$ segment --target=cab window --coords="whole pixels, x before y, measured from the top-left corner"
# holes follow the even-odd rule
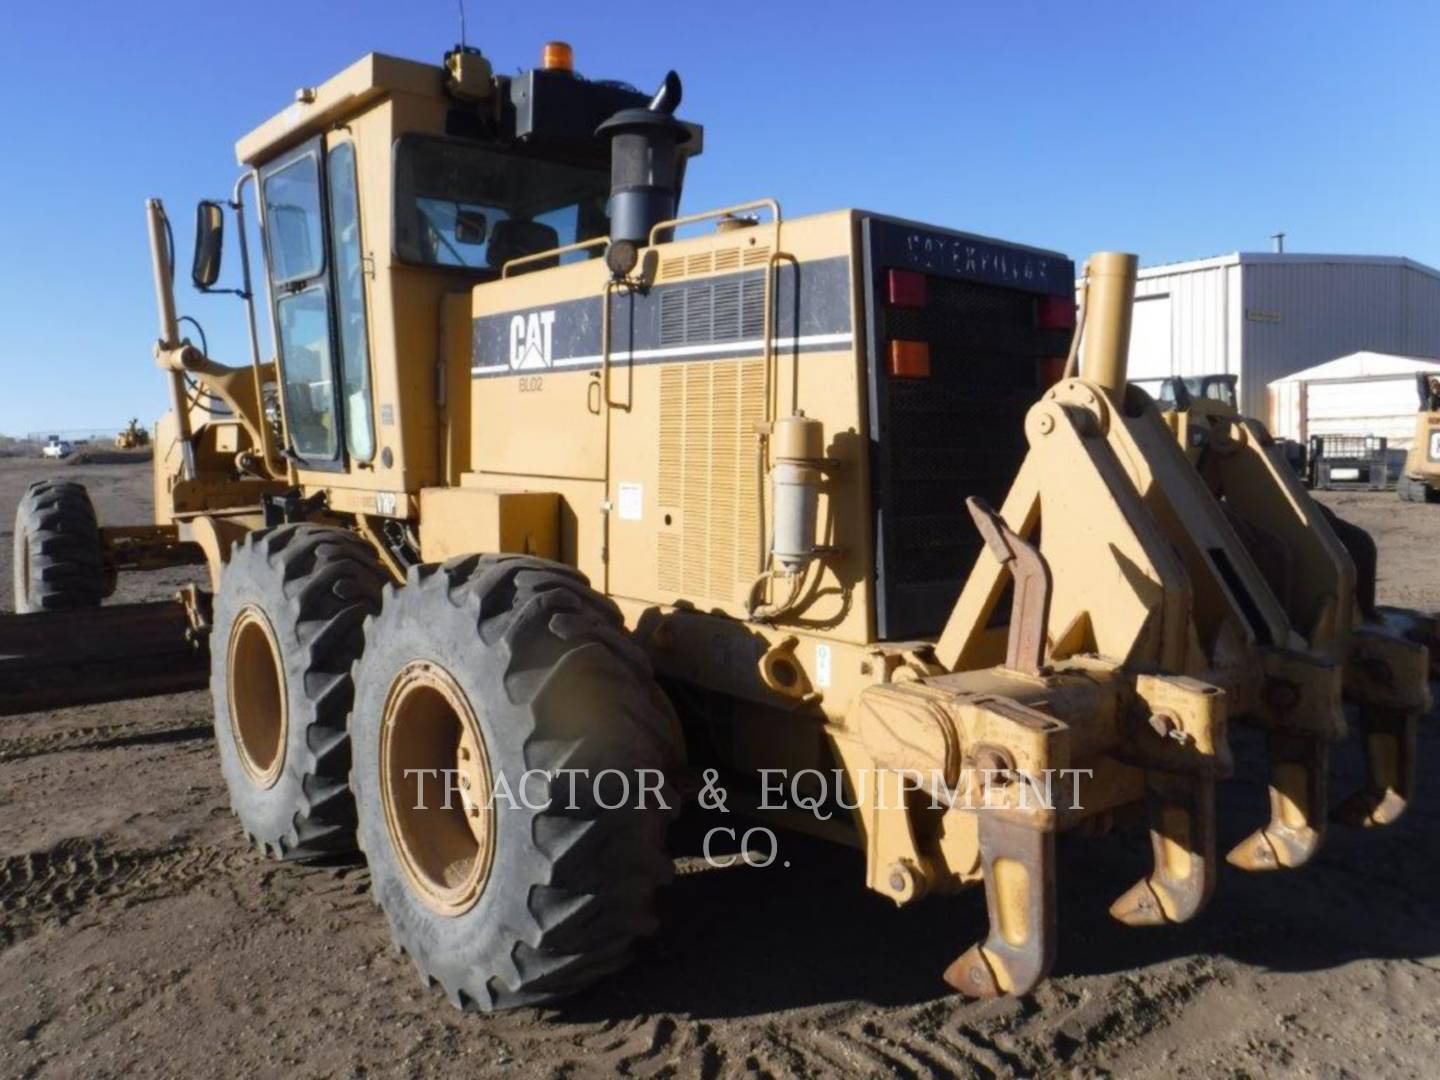
[[[341,396],[347,451],[355,459],[368,462],[374,455],[374,446],[364,286],[364,270],[360,230],[355,153],[353,143],[343,142],[330,148],[326,164],[332,243],[335,307],[338,321],[337,342],[340,358]]]
[[[269,175],[264,186],[266,235],[271,261],[273,282],[278,285],[314,277],[322,271],[324,251],[317,153],[307,152]]]
[[[471,269],[493,277],[509,260],[605,235],[608,230],[609,175],[607,169],[571,165],[497,150],[460,140],[420,136],[403,136],[395,146],[395,253],[401,260],[413,264]],[[560,261],[567,262],[597,256],[599,251],[568,253]]]
[[[1210,399],[1218,401],[1233,406],[1236,402],[1234,390],[1234,383],[1231,379],[1218,378],[1210,381],[1205,388],[1205,396]]]
[[[313,140],[261,172],[265,244],[274,301],[285,418],[290,450],[306,465],[330,466],[338,459],[340,448],[331,328],[329,289],[325,274],[324,226],[319,141]]]
[[[336,457],[338,449],[334,411],[333,363],[330,348],[328,305],[323,285],[318,285],[281,297],[277,305],[278,338],[282,357],[285,415],[292,449],[302,458],[330,460]]]

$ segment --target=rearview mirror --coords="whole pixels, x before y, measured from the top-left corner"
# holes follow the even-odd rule
[[[197,204],[195,245],[192,269],[192,280],[196,288],[207,292],[218,280],[221,264],[224,216],[222,206],[215,201],[203,200]]]
[[[455,220],[454,234],[457,242],[463,245],[479,245],[486,241],[488,224],[486,215],[482,211],[457,208]]]

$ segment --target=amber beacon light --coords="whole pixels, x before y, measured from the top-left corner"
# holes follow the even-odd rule
[[[546,42],[543,47],[541,65],[543,69],[568,72],[573,72],[573,49],[568,43],[560,41]]]

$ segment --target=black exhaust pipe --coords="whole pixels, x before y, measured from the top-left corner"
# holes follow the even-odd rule
[[[654,224],[675,218],[678,204],[679,148],[691,139],[691,131],[673,115],[680,103],[683,90],[679,74],[670,70],[646,108],[622,109],[599,127],[597,133],[611,138],[612,179],[609,206],[611,242],[626,241],[645,247]]]

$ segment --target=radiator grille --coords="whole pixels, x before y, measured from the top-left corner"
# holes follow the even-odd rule
[[[658,494],[661,514],[672,518],[659,534],[657,580],[660,589],[688,598],[733,602],[739,588],[756,574],[759,529],[754,460],[754,424],[764,417],[764,368],[761,360],[673,363],[662,368]]]
[[[737,279],[691,283],[662,291],[660,299],[660,343],[662,347],[754,340],[763,337],[764,299],[764,275],[755,274]]]
[[[963,502],[977,494],[999,508],[1026,452],[1023,418],[1040,393],[1039,360],[1065,355],[1070,333],[1036,327],[1036,295],[1021,290],[929,275],[927,306],[919,309],[888,308],[877,296],[871,363],[877,365],[876,495],[881,545],[882,636],[892,639],[930,636],[940,631],[982,544]],[[922,340],[930,344],[931,376],[926,379],[893,379],[884,374],[885,350],[892,339]],[[875,267],[874,279],[883,279],[883,268]]]

